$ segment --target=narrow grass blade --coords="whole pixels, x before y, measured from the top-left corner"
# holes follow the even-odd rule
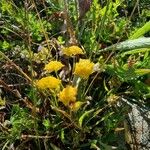
[[[136,39],[142,36],[150,31],[150,21],[146,23],[145,24],[145,25],[138,29],[129,39]]]

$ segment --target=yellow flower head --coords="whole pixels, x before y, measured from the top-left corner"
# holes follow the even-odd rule
[[[39,89],[44,89],[42,90],[47,89],[54,89],[58,88],[61,82],[60,80],[54,77],[50,76],[46,77],[44,77],[36,82],[36,84]]]
[[[71,46],[63,49],[63,53],[67,55],[68,56],[76,55],[79,54],[83,54],[83,53],[82,49],[77,46]]]
[[[81,106],[83,103],[83,102],[78,101],[76,102],[75,102],[70,105],[70,109],[73,111],[78,111],[78,110]]]
[[[77,88],[70,86],[68,86],[62,90],[59,95],[59,98],[62,103],[66,106],[68,105],[68,107],[71,102],[75,102],[76,101],[77,89]]]
[[[44,70],[45,70],[49,72],[57,71],[61,69],[64,65],[60,62],[56,61],[51,61],[50,63],[46,64]]]
[[[92,74],[94,66],[94,63],[92,62],[88,59],[79,59],[81,60],[77,63],[76,64],[74,74],[75,74],[85,79],[87,79],[88,78],[90,74]]]

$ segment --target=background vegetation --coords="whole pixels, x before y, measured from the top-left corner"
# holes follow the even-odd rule
[[[136,104],[142,108],[149,109],[150,87],[150,57],[149,53],[150,49],[150,0],[107,0],[103,1],[99,0],[33,0],[1,0],[0,3],[0,148],[3,150],[7,149],[26,150],[24,149],[66,150],[109,149],[117,148],[116,149],[131,149],[128,137],[129,132],[126,123],[132,104]],[[68,84],[78,89],[76,96],[80,103],[75,111],[74,109],[74,102],[71,101],[67,106],[59,99],[59,91],[38,88],[36,82],[49,75],[59,78],[62,84],[59,90],[62,91]],[[95,70],[85,79],[74,75],[74,67],[82,59],[87,59],[94,63]],[[44,66],[54,60],[60,61],[64,66],[60,71],[50,73],[44,70]],[[68,56],[62,53],[64,48],[73,46],[81,47],[83,53],[72,56]]]

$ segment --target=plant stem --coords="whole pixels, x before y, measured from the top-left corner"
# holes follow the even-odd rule
[[[6,59],[9,63],[13,65],[16,69],[17,70],[29,81],[32,82],[31,78],[25,73],[24,73],[22,69],[9,59],[4,53],[0,51],[0,55]]]

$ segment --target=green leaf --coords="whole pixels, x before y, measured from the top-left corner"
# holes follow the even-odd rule
[[[142,49],[137,49],[125,52],[120,55],[123,57],[127,55],[138,54],[136,53],[140,54],[138,53],[144,53],[150,51],[150,49],[146,48],[140,48]]]
[[[8,50],[6,49],[10,48],[10,44],[6,41],[5,40],[2,44],[2,49],[4,50]]]
[[[82,125],[84,118],[94,111],[94,109],[90,109],[92,110],[86,111],[84,112],[79,119],[79,126],[82,127]]]
[[[43,122],[43,124],[46,128],[47,129],[51,127],[50,120],[49,119],[45,119]]]
[[[61,132],[61,141],[64,141],[65,137],[64,134],[65,136],[64,131],[64,129],[62,129]]]
[[[107,114],[103,117],[102,117],[101,121],[108,120],[108,118],[114,114],[114,112],[111,112]]]
[[[108,93],[109,89],[107,87],[105,79],[104,79],[103,83],[104,87],[104,88]]]
[[[137,30],[129,39],[136,39],[142,36],[146,33],[150,31],[150,21],[146,23],[145,24],[145,25]]]
[[[100,54],[101,52],[114,51],[122,51],[120,52],[131,50],[143,48],[150,48],[150,38],[142,37],[144,38],[133,39],[135,40],[129,40],[115,44],[104,49],[98,50],[100,51],[96,54]]]
[[[135,72],[136,74],[141,76],[147,74],[149,74],[150,73],[150,69],[136,69]]]

